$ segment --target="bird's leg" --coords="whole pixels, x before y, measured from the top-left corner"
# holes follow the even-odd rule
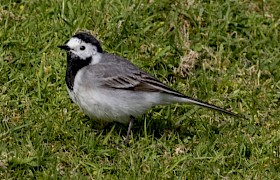
[[[130,116],[130,121],[129,126],[127,131],[127,135],[125,141],[125,145],[129,144],[128,143],[130,132],[134,122],[135,118],[136,117]]]

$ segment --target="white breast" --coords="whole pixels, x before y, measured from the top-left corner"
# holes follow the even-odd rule
[[[162,95],[160,93],[142,92],[138,92],[126,90],[120,90],[108,88],[100,87],[89,86],[83,83],[82,75],[83,76],[82,69],[77,74],[75,78],[73,91],[68,91],[71,98],[75,103],[77,103],[82,111],[91,118],[93,118],[105,121],[117,121],[123,123],[128,123],[130,119],[130,115],[136,117],[140,116],[153,106],[160,104]]]

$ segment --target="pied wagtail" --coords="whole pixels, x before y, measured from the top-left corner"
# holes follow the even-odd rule
[[[188,97],[172,89],[149,74],[141,70],[129,61],[121,57],[104,52],[98,40],[88,32],[79,32],[63,45],[57,46],[67,52],[67,59],[66,82],[68,91],[71,98],[80,108],[83,112],[91,118],[109,122],[116,121],[122,123],[129,123],[125,144],[128,143],[129,136],[132,125],[135,118],[140,116],[149,109],[157,105],[166,105],[174,103],[191,103],[225,113],[234,116],[239,116],[236,114],[205,102]]]

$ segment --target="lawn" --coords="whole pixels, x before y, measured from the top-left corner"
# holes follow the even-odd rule
[[[226,179],[276,179],[280,177],[280,10],[280,0],[243,0],[237,1],[227,0],[207,1],[177,0],[173,1],[163,0],[90,0],[83,2],[76,0],[33,1],[21,0],[0,0],[0,166],[0,179]],[[129,146],[122,146],[126,133],[127,126],[115,123],[104,126],[93,119],[89,119],[70,99],[66,90],[65,77],[66,55],[56,46],[63,44],[77,31],[83,29],[90,30],[100,41],[104,50],[125,57],[169,86],[187,95],[225,108],[236,113],[244,115],[247,119],[233,117],[189,104],[176,104],[169,106],[157,106],[138,119],[132,130]]]

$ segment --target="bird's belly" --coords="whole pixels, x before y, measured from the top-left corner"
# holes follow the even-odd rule
[[[139,93],[132,92],[125,90],[119,90],[111,89],[113,90],[98,89],[74,88],[74,91],[69,91],[70,96],[76,104],[77,103],[82,111],[91,118],[92,118],[104,121],[117,121],[121,123],[128,123],[130,119],[130,115],[136,117],[140,116],[144,113],[150,108],[157,104],[158,104],[158,99],[156,94],[137,92]]]

